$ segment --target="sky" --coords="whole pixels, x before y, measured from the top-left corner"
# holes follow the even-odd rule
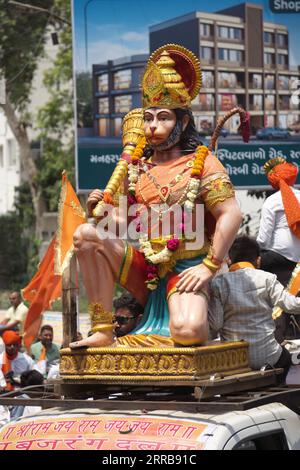
[[[130,55],[149,52],[148,30],[150,26],[175,17],[195,11],[212,12],[242,3],[238,0],[214,0],[210,2],[205,0],[73,0],[73,16],[75,51],[75,67],[76,71],[86,70],[86,63],[90,72],[92,65]],[[269,0],[260,1],[252,0],[248,2],[259,4],[264,7],[264,21],[283,24],[289,28],[290,48],[290,65],[294,66],[300,64],[300,13],[278,14],[272,13],[269,8]]]

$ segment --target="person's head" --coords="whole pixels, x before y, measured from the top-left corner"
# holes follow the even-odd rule
[[[260,255],[260,247],[255,239],[245,235],[241,235],[236,238],[234,242],[229,251],[230,264],[241,262],[249,262],[253,264],[257,268],[259,268],[261,260]]]
[[[154,150],[164,151],[178,145],[183,152],[192,153],[201,142],[195,126],[191,110],[192,101],[197,97],[201,86],[201,71],[199,59],[189,50],[180,45],[172,44],[165,44],[152,53],[147,64],[142,81],[142,104],[144,112],[144,131],[148,145],[145,149],[144,155],[148,158]],[[192,139],[193,145],[187,145]]]
[[[39,372],[36,370],[30,370],[22,373],[20,377],[20,381],[21,385],[22,388],[37,385],[42,385],[44,381],[43,375]]]
[[[15,291],[15,292],[10,293],[9,298],[9,300],[11,304],[14,308],[17,308],[19,304],[20,304],[22,300],[21,296],[19,292]]]
[[[281,157],[275,157],[266,162],[264,166],[264,170],[269,182],[273,188],[277,190],[281,188],[281,183],[283,182],[290,186],[294,186],[298,175],[298,168],[295,164],[286,162],[285,158]]]
[[[137,326],[140,321],[142,317],[143,311],[143,307],[129,294],[125,293],[119,298],[114,301],[114,306],[115,312],[114,316],[115,324],[115,333],[117,337],[125,336],[133,330]]]
[[[153,153],[153,150],[164,151],[178,145],[183,152],[189,153],[194,151],[201,142],[199,135],[197,131],[192,113],[189,109],[180,109],[182,108],[172,109],[151,107],[144,110],[144,130],[148,145],[145,150],[147,157],[147,153]]]
[[[43,346],[47,347],[51,346],[51,345],[53,341],[53,327],[50,325],[43,325],[41,329],[39,337],[40,337],[40,340],[43,345]]]
[[[2,338],[3,341],[5,345],[5,350],[8,357],[12,360],[16,358],[20,349],[21,345],[21,340],[22,342],[20,335],[16,332],[12,330],[8,330],[3,333]]]

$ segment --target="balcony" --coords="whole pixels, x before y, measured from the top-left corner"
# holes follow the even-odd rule
[[[289,68],[288,64],[277,64],[277,69],[280,70],[289,70]]]
[[[200,58],[200,61],[202,66],[205,65],[213,65],[215,64],[215,60],[212,58]]]

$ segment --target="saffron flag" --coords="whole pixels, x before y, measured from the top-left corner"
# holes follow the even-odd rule
[[[61,297],[62,283],[62,274],[65,268],[67,267],[73,252],[73,234],[77,227],[86,221],[86,217],[74,190],[68,180],[65,172],[63,172],[62,179],[62,188],[59,206],[58,223],[58,229],[47,250],[40,264],[37,272],[30,282],[22,291],[23,298],[28,301],[30,305],[24,325],[24,345],[28,351],[33,340],[34,341],[38,334],[42,320],[42,313],[50,307],[53,301]]]
[[[77,227],[86,221],[86,216],[82,207],[72,186],[68,180],[65,172],[62,173],[62,188],[59,206],[58,227],[55,245],[55,274],[62,274],[64,270],[68,265],[73,252],[73,235]]]

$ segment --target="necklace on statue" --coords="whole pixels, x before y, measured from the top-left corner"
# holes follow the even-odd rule
[[[158,191],[158,195],[162,202],[166,203],[169,198],[171,193],[171,189],[184,178],[184,174],[187,170],[193,166],[193,158],[186,163],[185,168],[178,174],[167,184],[161,185],[156,177],[152,174],[148,168],[148,165],[142,161],[141,168],[144,172],[148,178],[154,185]]]

